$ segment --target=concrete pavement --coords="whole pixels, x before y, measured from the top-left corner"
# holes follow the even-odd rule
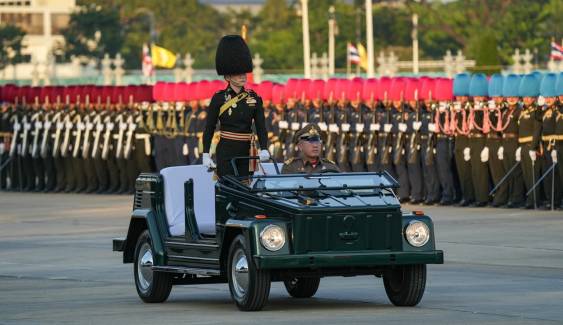
[[[239,312],[231,301],[226,284],[175,287],[168,301],[162,304],[144,304],[138,298],[132,281],[132,266],[121,264],[121,255],[111,252],[111,238],[125,235],[132,203],[131,196],[106,196],[67,194],[25,194],[0,192],[0,324],[265,324],[343,324],[405,323],[428,324],[443,323],[516,324],[563,323],[563,212],[471,208],[413,207],[424,210],[434,218],[438,248],[445,250],[446,264],[430,266],[426,292],[420,304],[414,308],[397,308],[388,303],[381,280],[370,276],[347,278],[323,278],[317,296],[311,299],[300,300],[289,298],[282,284],[273,283],[269,303],[262,312],[254,313]]]

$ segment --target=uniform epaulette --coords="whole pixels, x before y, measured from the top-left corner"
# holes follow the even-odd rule
[[[325,158],[321,158],[322,163],[323,162],[327,162],[332,164],[336,164],[335,162],[329,159]]]
[[[295,159],[296,158],[292,157],[290,158],[285,161],[284,160],[284,164],[285,164],[287,165],[292,163]]]

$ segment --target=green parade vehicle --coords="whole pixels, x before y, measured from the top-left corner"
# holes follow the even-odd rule
[[[418,304],[424,294],[427,274],[426,264],[443,264],[443,251],[435,249],[433,220],[420,211],[403,212],[394,191],[399,185],[388,173],[350,173],[280,174],[278,164],[264,163],[254,175],[246,177],[226,176],[214,181],[211,172],[201,165],[182,166],[165,168],[159,173],[143,173],[137,178],[132,213],[126,237],[113,240],[113,251],[123,252],[123,263],[133,263],[133,274],[138,295],[144,302],[153,303],[166,301],[174,285],[228,283],[231,296],[239,309],[245,311],[260,310],[267,302],[272,281],[283,281],[289,295],[296,298],[306,298],[314,296],[323,277],[369,275],[382,278],[387,296],[395,306],[413,306]]]

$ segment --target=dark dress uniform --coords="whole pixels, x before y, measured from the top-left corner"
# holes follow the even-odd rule
[[[7,189],[8,181],[8,167],[9,163],[8,160],[12,134],[10,128],[10,123],[11,111],[8,105],[5,105],[0,112],[0,190]]]
[[[461,200],[459,203],[460,206],[466,206],[472,204],[475,200],[475,193],[473,185],[471,172],[472,170],[471,159],[465,161],[465,156],[464,152],[466,148],[470,148],[470,138],[465,134],[456,132],[455,139],[455,148],[454,152],[456,169],[460,186],[461,194]],[[454,126],[459,130],[463,130],[464,116],[463,112],[465,112],[465,121],[466,123],[469,116],[469,109],[466,107],[462,107],[460,111],[455,111],[451,113],[455,114],[457,125]],[[481,154],[470,151],[470,156],[477,155]]]
[[[393,135],[392,160],[395,173],[391,174],[398,179],[400,186],[398,190],[398,196],[401,201],[407,201],[410,197],[410,186],[406,162],[406,150],[405,144],[407,139],[406,132],[400,130],[400,125],[405,124],[405,117],[404,106],[402,106],[398,109],[393,107],[391,121],[392,126],[391,133]]]
[[[421,139],[420,134],[420,129],[415,130],[415,126],[418,125],[421,129],[420,112],[420,107],[416,107],[414,108],[409,106],[405,113],[405,122],[407,126],[405,146],[407,161],[407,165],[408,177],[410,185],[410,195],[411,203],[415,204],[423,202],[424,196],[424,192],[420,156],[420,143]]]
[[[346,125],[350,126],[348,119],[348,107],[338,104],[335,109],[335,121],[338,126],[340,131],[336,137],[336,148],[335,146],[336,161],[341,170],[346,171],[351,171],[350,161],[349,159],[350,155],[349,151],[350,143],[349,130],[345,130]]]
[[[481,154],[485,146],[486,139],[486,135],[476,127],[470,131],[469,138],[469,143],[471,158],[471,178],[475,195],[475,201],[474,205],[480,207],[484,206],[488,203],[489,179],[488,168],[487,163],[481,160]],[[480,109],[474,111],[475,119],[475,124],[482,128],[485,122],[484,111]]]
[[[535,182],[539,179],[541,167],[540,161],[538,156],[535,162],[532,161],[529,152],[530,150],[539,151],[541,140],[542,115],[540,110],[533,106],[529,107],[524,107],[524,108],[519,117],[519,136],[518,141],[521,147],[521,155],[522,171],[526,190],[529,191]],[[534,208],[534,194],[530,193],[527,198],[526,203],[526,208]],[[541,187],[537,186],[535,189],[536,206],[541,201],[540,192]]]
[[[558,119],[559,115],[559,110],[554,104],[553,106],[546,108],[543,113],[542,122],[542,142],[543,146],[544,162],[542,170],[542,175],[548,172],[547,171],[554,163],[551,155],[553,150],[556,150],[556,142],[558,138],[556,131]],[[553,198],[554,206],[558,207],[561,200],[561,183],[559,183],[560,176],[558,166],[557,166],[542,180],[544,191],[547,201],[545,205],[547,209],[551,209],[551,203]],[[559,120],[560,125],[563,121]]]
[[[506,172],[502,160],[499,159],[498,153],[499,149],[502,145],[502,138],[501,133],[491,129],[486,138],[486,146],[489,151],[489,157],[488,164],[493,184],[498,184]],[[508,183],[503,183],[497,190],[493,198],[492,205],[494,207],[499,207],[508,203]],[[502,111],[494,110],[490,110],[489,114],[489,118],[492,125],[493,126],[497,125],[502,118]],[[504,159],[504,154],[502,158]]]
[[[205,131],[203,135],[203,153],[209,153],[210,148],[217,122],[220,123],[219,129],[221,132],[221,137],[216,149],[217,171],[217,176],[235,175],[230,162],[232,158],[242,156],[249,156],[251,141],[253,123],[255,127],[260,149],[267,150],[267,134],[262,103],[262,99],[253,91],[243,89],[237,94],[229,85],[226,89],[216,92],[212,98],[208,110]],[[223,114],[219,115],[221,106],[230,99],[235,97],[244,92],[248,93],[247,96],[228,109]],[[249,161],[240,159],[237,163],[237,169],[240,176],[249,176]]]
[[[340,172],[340,168],[332,161],[326,158],[318,157],[313,161],[306,160],[302,157],[293,157],[285,161],[282,170],[282,174],[288,174],[305,173],[310,174],[314,173],[335,172]],[[308,124],[297,132],[292,142],[297,143],[301,140],[307,141],[311,140],[317,141],[321,141],[320,137],[321,129],[315,124]]]
[[[432,133],[429,129],[429,125],[434,124],[434,113],[431,107],[421,107],[420,119],[421,123],[420,134],[420,157],[422,168],[422,179],[424,186],[425,199],[424,203],[429,205],[434,204],[439,202],[441,197],[440,190],[440,184],[438,176],[437,167],[435,156],[435,148],[436,138],[433,131]]]
[[[350,110],[348,119],[350,126],[349,142],[348,149],[350,160],[351,171],[356,172],[361,172],[366,171],[365,162],[364,149],[365,135],[364,137],[365,125],[363,121],[364,109],[360,103],[357,107],[350,106]]]
[[[517,163],[515,153],[519,146],[518,140],[519,128],[519,117],[521,113],[521,108],[518,104],[512,107],[508,107],[503,110],[503,121],[508,120],[507,125],[502,134],[502,144],[504,153],[502,162],[505,172],[508,172]],[[522,169],[517,167],[512,173],[506,181],[508,189],[508,199],[507,208],[516,208],[525,204],[525,189]]]

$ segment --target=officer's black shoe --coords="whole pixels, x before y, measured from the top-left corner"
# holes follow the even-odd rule
[[[423,202],[423,200],[421,199],[414,199],[409,202],[412,204],[422,204]]]
[[[506,206],[506,208],[512,209],[517,208],[521,208],[525,205],[521,202],[508,202]]]
[[[471,204],[471,207],[483,207],[487,206],[487,202],[473,202],[475,203]]]
[[[425,205],[433,205],[439,202],[436,200],[426,200],[422,203]]]
[[[458,203],[455,205],[461,207],[465,207],[469,206],[473,204],[473,201],[470,201],[463,199]]]
[[[449,206],[453,204],[453,202],[449,200],[442,199],[438,204],[441,206]]]
[[[88,188],[84,191],[86,192],[84,193],[91,194],[95,192],[96,192],[97,189],[92,187],[93,188]]]
[[[526,204],[525,207],[525,209],[535,209],[534,205],[532,204]]]
[[[493,202],[489,205],[492,207],[497,208],[505,206],[505,204],[503,203],[497,202]]]

